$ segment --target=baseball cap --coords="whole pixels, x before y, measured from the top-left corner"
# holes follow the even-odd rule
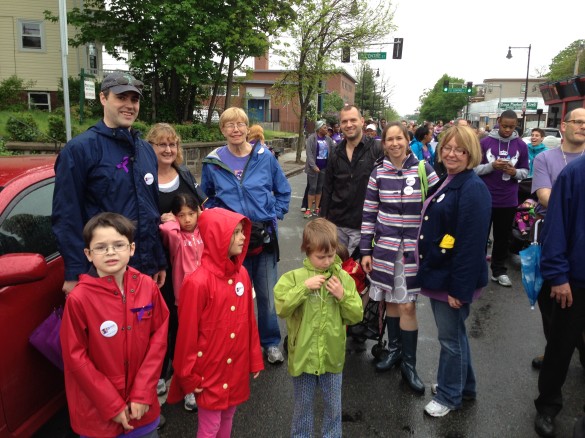
[[[376,131],[377,129],[375,124],[369,124],[368,126],[367,124],[366,131],[368,130],[372,130]]]
[[[114,72],[105,77],[101,85],[101,91],[109,90],[115,94],[120,94],[129,91],[133,91],[142,96],[142,90],[144,83],[136,79],[128,73],[122,72]]]
[[[325,125],[326,122],[322,120],[318,120],[320,121],[317,121],[315,125],[315,129],[316,131],[318,130]]]

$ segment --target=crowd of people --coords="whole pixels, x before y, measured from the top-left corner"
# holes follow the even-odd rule
[[[347,327],[363,320],[363,293],[384,304],[388,349],[375,366],[381,373],[399,365],[403,379],[416,394],[423,395],[426,389],[416,370],[418,330],[416,305],[419,294],[429,298],[440,345],[436,382],[430,385],[432,398],[423,410],[432,417],[442,417],[477,397],[476,380],[465,322],[489,279],[506,288],[512,285],[506,273],[507,239],[519,205],[519,182],[533,175],[531,192],[538,202],[531,212],[547,218],[542,235],[542,272],[546,281],[538,298],[547,343],[544,356],[533,359],[533,366],[541,368],[535,430],[542,436],[555,436],[554,418],[562,407],[561,389],[573,351],[578,347],[584,367],[585,280],[579,267],[585,234],[578,218],[585,205],[585,109],[568,112],[560,128],[566,139],[559,149],[543,151],[538,142],[543,133],[534,129],[530,146],[518,138],[516,112],[504,111],[498,119],[498,127],[483,135],[469,127],[465,120],[412,127],[408,122],[365,121],[357,107],[346,104],[332,128],[320,120],[307,142],[307,203],[301,249],[306,256],[301,267],[278,276],[278,223],[289,210],[291,188],[276,158],[266,146],[261,127],[251,127],[245,111],[228,107],[218,121],[226,142],[204,158],[200,186],[182,160],[181,138],[169,124],[157,123],[143,141],[131,126],[138,115],[143,84],[128,74],[112,73],[103,80],[100,96],[105,116],[95,126],[69,142],[57,159],[52,225],[65,263],[64,291],[67,297],[61,334],[71,426],[81,436],[155,437],[164,420],[156,397],[168,391],[167,401],[198,412],[198,437],[230,437],[236,407],[250,397],[250,373],[255,379],[264,368],[263,351],[269,364],[284,363],[277,315],[287,321],[288,365],[294,391],[291,437],[312,437],[315,390],[320,387],[324,402],[322,436],[341,437],[341,391]],[[490,228],[494,237],[489,276],[486,257]]]

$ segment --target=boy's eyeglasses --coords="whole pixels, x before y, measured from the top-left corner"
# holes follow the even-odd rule
[[[131,244],[125,243],[117,243],[115,244],[110,246],[100,245],[97,246],[92,249],[90,249],[91,252],[97,255],[103,255],[107,253],[110,247],[111,248],[112,248],[114,252],[119,253],[123,252],[129,249],[130,245]]]

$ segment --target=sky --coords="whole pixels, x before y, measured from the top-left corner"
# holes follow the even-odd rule
[[[381,78],[385,79],[393,90],[388,102],[402,116],[413,113],[420,105],[419,98],[425,90],[433,87],[444,74],[477,84],[491,78],[526,78],[528,49],[512,49],[512,59],[506,58],[509,46],[527,47],[531,45],[530,69],[529,77],[538,77],[536,69],[547,71],[553,58],[577,39],[585,39],[585,4],[578,0],[558,0],[548,3],[523,0],[461,1],[440,2],[415,0],[393,0],[392,4],[396,7],[394,19],[397,30],[385,40],[392,41],[394,37],[404,38],[402,60],[392,60],[392,46],[385,46],[388,55],[386,60],[369,61],[372,68],[380,68]],[[367,51],[385,51],[374,46]]]

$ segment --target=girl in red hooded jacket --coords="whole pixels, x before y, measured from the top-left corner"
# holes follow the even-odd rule
[[[248,273],[242,265],[246,253],[251,227],[250,221],[242,215],[220,208],[212,208],[201,212],[198,224],[204,247],[201,265],[192,273],[186,277],[181,288],[179,303],[179,327],[173,364],[175,372],[171,384],[167,400],[170,404],[180,402],[187,393],[195,392],[198,408],[198,437],[230,437],[235,407],[250,398],[249,374],[253,373],[255,379],[264,366],[255,316],[251,282]]]

